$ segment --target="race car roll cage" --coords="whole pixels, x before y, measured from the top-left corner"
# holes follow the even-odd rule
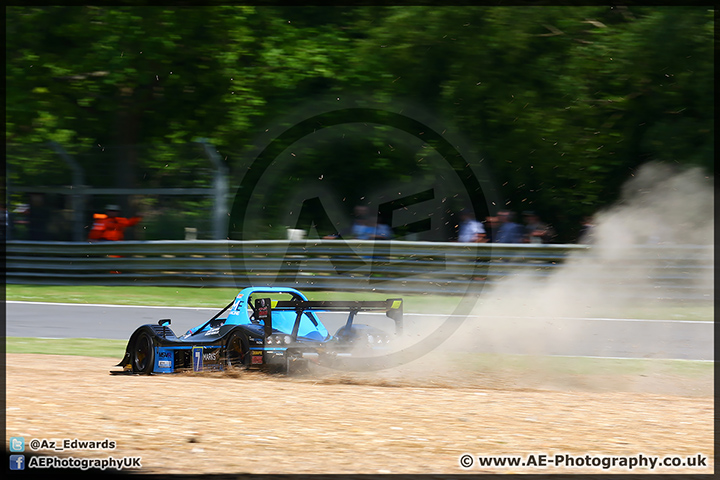
[[[385,311],[387,317],[395,321],[395,335],[401,335],[403,330],[403,312],[402,299],[397,298],[378,301],[318,301],[294,299],[290,300],[273,300],[269,298],[255,298],[255,306],[248,302],[253,312],[250,320],[258,324],[263,321],[265,339],[272,334],[272,310],[295,310],[297,314],[291,334],[292,341],[296,343],[302,315],[307,311],[349,311],[348,318],[344,328],[350,329],[358,312],[363,311]],[[216,320],[229,308],[234,304],[234,300],[189,336],[197,335]],[[318,322],[309,314],[309,318],[316,327]]]

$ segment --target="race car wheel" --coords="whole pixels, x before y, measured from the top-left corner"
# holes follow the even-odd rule
[[[142,332],[135,341],[133,350],[132,359],[133,372],[145,374],[149,374],[153,371],[154,355],[153,343],[151,336],[146,332]]]
[[[248,354],[249,348],[249,343],[245,335],[239,332],[234,332],[229,335],[226,347],[226,352],[227,366],[231,368],[236,368],[245,369],[249,364],[250,359]]]

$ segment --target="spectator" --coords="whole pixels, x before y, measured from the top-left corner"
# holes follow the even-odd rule
[[[101,214],[97,213],[93,215],[94,223],[88,237],[89,241],[120,241],[124,239],[124,233],[125,229],[138,223],[142,218],[138,216],[129,219],[117,216],[120,210],[119,206],[115,205],[108,205],[106,208],[106,214]]]
[[[45,200],[45,194],[40,192],[35,192],[30,194],[30,204],[28,214],[28,224],[29,240],[44,241],[48,240],[47,226],[49,215]]]
[[[595,227],[594,220],[592,216],[586,216],[583,220],[580,231],[578,235],[578,243],[585,244],[589,244],[593,242],[593,236]]]
[[[555,231],[550,225],[543,223],[535,212],[531,211],[525,211],[523,214],[525,222],[525,233],[524,242],[536,244],[549,243],[555,238]]]
[[[10,218],[10,228],[14,239],[26,240],[28,236],[28,225],[29,221],[28,219],[30,206],[26,203],[19,203],[12,210]]]
[[[375,229],[372,238],[378,240],[389,240],[393,238],[393,233],[391,228],[383,219],[379,217],[379,222],[375,225]]]
[[[497,213],[498,214],[500,225],[497,231],[495,242],[498,243],[522,243],[523,239],[523,227],[519,224],[514,222],[514,213],[504,210]]]
[[[351,236],[354,238],[364,240],[387,240],[392,238],[392,231],[388,225],[382,222],[378,223],[376,219],[369,215],[368,208],[364,206],[357,206],[355,209],[355,221],[352,227]]]
[[[341,232],[323,236],[322,239],[334,239],[351,238],[363,240],[387,240],[392,239],[393,235],[392,229],[380,217],[378,222],[369,215],[368,207],[359,205],[354,208],[354,215],[355,219],[349,229],[345,229]]]
[[[459,226],[458,238],[458,242],[465,243],[483,243],[487,242],[485,230],[482,224],[476,220],[473,214],[467,209],[462,209],[460,213],[461,222]]]
[[[492,243],[496,241],[495,238],[497,235],[497,230],[499,226],[499,220],[498,216],[487,216],[485,222],[485,226],[486,234],[488,238],[488,242]]]
[[[3,226],[2,227],[2,237],[0,241],[4,242],[11,239],[11,233],[10,229],[12,224],[10,216],[10,213],[6,207],[5,203],[2,203],[2,208],[0,211],[0,215],[2,215]]]
[[[376,239],[376,223],[370,217],[367,206],[356,206],[354,210],[355,216],[355,220],[351,228],[351,237],[356,239],[365,240]]]

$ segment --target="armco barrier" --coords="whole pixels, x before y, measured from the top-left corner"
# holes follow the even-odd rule
[[[294,241],[138,241],[94,243],[10,241],[6,245],[6,282],[10,284],[83,285],[125,285],[243,287],[247,285],[287,285],[309,290],[372,290],[384,292],[464,294],[470,284],[495,284],[505,278],[516,276],[547,279],[558,273],[564,264],[563,275],[572,275],[579,291],[600,284],[611,293],[641,297],[713,300],[713,247],[688,245],[661,246],[657,245],[631,247],[610,251],[584,245],[490,244],[468,244],[435,242],[310,240]],[[569,269],[568,262],[580,263],[580,268]]]

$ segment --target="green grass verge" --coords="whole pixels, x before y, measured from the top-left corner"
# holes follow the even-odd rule
[[[471,353],[456,353],[451,356],[450,360],[458,370],[492,372],[507,370],[523,371],[527,372],[536,371],[583,375],[620,375],[667,374],[695,378],[712,377],[714,373],[714,362],[709,362],[686,360],[648,359],[624,359],[577,357],[566,357],[523,355],[510,355]]]
[[[6,300],[15,301],[50,302],[88,304],[137,305],[160,306],[204,307],[221,308],[228,304],[237,294],[239,290],[234,288],[156,287],[98,286],[55,286],[33,285],[6,285]],[[431,306],[435,312],[451,313],[461,298],[435,295],[402,295],[405,300],[405,312],[427,312]],[[306,296],[313,300],[381,300],[398,296],[373,292],[333,292],[305,291]]]
[[[119,360],[124,356],[127,340],[98,339],[88,338],[63,338],[59,339],[45,338],[6,337],[6,353],[42,354],[59,355],[74,355],[96,357],[113,357]]]
[[[34,285],[6,285],[6,300],[17,301],[51,302],[66,303],[89,304],[138,305],[180,306],[193,307],[221,307],[227,304],[237,293],[237,289],[225,288],[189,288],[155,287],[95,286],[56,286]]]
[[[237,288],[202,287],[102,286],[56,286],[34,285],[6,285],[6,300],[17,301],[51,302],[66,303],[199,307],[222,308],[238,294]],[[714,321],[714,307],[713,303],[681,302],[658,302],[650,304],[634,306],[630,311],[614,313],[602,306],[593,307],[591,311],[584,312],[587,316],[600,317],[617,317],[645,319],[661,319]],[[407,294],[403,296],[405,313],[427,313],[452,314],[462,298],[457,296]],[[398,296],[374,292],[355,292],[305,291],[306,295],[313,300],[378,300]],[[482,312],[485,299],[481,296],[477,303],[476,312]]]

